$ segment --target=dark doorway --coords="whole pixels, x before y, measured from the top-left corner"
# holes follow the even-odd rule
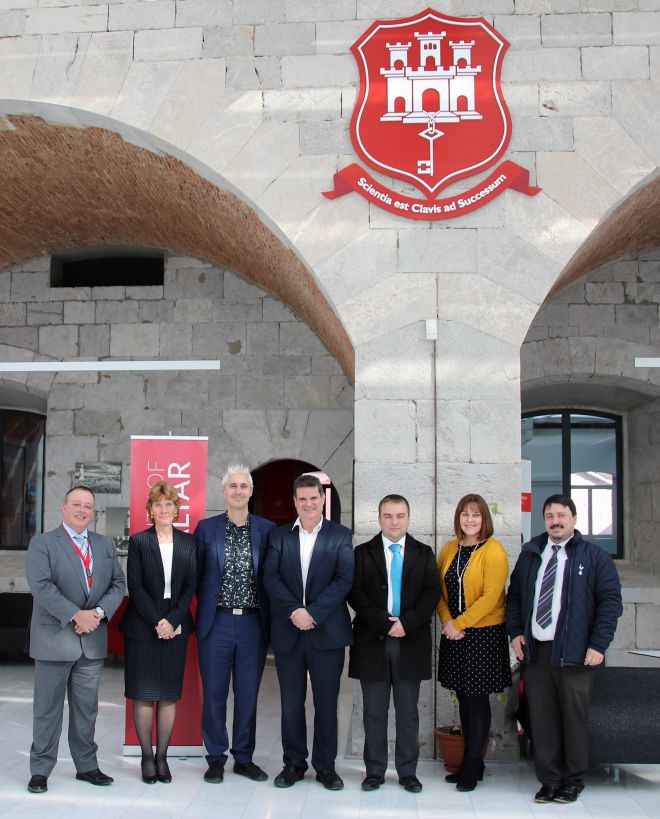
[[[294,479],[303,473],[320,471],[312,464],[298,460],[282,459],[265,464],[252,472],[254,490],[250,503],[250,511],[273,522],[278,526],[293,522],[297,516],[292,500],[292,487]],[[339,497],[335,487],[331,483],[330,487],[331,499],[331,521],[340,522],[341,514]]]

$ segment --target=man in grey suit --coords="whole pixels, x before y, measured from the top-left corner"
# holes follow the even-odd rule
[[[110,785],[114,780],[99,770],[94,739],[100,679],[107,651],[107,623],[122,602],[125,586],[124,576],[116,556],[114,544],[109,537],[89,533],[87,528],[94,516],[95,500],[93,492],[85,486],[75,486],[67,492],[62,509],[62,524],[55,530],[34,536],[29,543],[26,561],[26,575],[33,597],[33,610],[30,631],[30,656],[35,659],[33,713],[33,741],[30,752],[31,778],[27,789],[34,794],[47,791],[47,780],[56,762],[62,725],[64,698],[67,693],[69,709],[69,746],[76,769],[76,778],[94,785]]]

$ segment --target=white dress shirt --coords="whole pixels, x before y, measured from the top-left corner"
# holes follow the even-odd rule
[[[163,565],[164,576],[165,584],[163,598],[166,599],[171,598],[172,594],[171,587],[172,563],[173,559],[173,542],[167,543],[159,543],[160,552]]]
[[[298,527],[300,548],[300,553],[303,588],[303,605],[306,605],[306,599],[305,592],[309,567],[317,537],[323,522],[323,516],[319,521],[311,533],[306,531],[300,522],[299,516],[294,523],[292,529]]]
[[[392,611],[393,600],[391,574],[391,569],[393,554],[389,546],[395,543],[399,543],[401,547],[401,557],[404,558],[405,542],[405,535],[401,541],[391,541],[381,534],[383,543],[387,574],[388,584],[388,600],[387,604],[388,612]]]
[[[532,613],[532,636],[539,641],[550,641],[554,639],[557,622],[561,607],[561,600],[565,567],[567,556],[565,547],[571,538],[567,539],[558,544],[554,544],[549,537],[547,543],[542,553],[542,558],[537,577],[535,587],[534,601]],[[552,545],[558,545],[557,556],[558,563],[555,577],[552,601],[552,620],[544,629],[536,621],[536,615],[538,603],[544,572],[553,552]]]

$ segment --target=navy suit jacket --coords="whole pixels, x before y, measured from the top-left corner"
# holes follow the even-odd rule
[[[202,640],[209,634],[215,619],[219,592],[224,569],[227,514],[223,513],[199,522],[194,533],[197,549],[197,593],[198,607],[196,615],[196,629],[198,639]],[[268,531],[274,527],[273,523],[263,518],[249,514],[250,531],[254,571],[255,575],[260,614],[266,640],[270,629],[270,605],[264,588],[263,575],[264,557],[266,552]]]
[[[341,525],[324,519],[316,540],[309,567],[305,592],[305,607],[317,625],[308,632],[313,646],[318,649],[335,649],[352,644],[352,630],[346,599],[353,583],[354,563],[351,530]],[[269,545],[264,567],[264,584],[272,605],[271,643],[275,651],[288,654],[293,650],[301,631],[290,622],[290,616],[294,610],[303,607],[303,588],[298,527],[288,524],[272,530],[269,535]]]

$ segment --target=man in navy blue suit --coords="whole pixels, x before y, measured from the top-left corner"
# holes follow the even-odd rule
[[[197,548],[197,608],[196,628],[203,693],[202,730],[209,766],[203,778],[208,782],[219,783],[223,781],[228,749],[234,757],[233,772],[255,781],[265,781],[268,775],[251,760],[255,746],[257,697],[265,663],[270,621],[270,606],[264,590],[263,569],[268,532],[275,524],[248,512],[248,503],[253,491],[253,483],[249,468],[240,463],[227,467],[222,482],[222,491],[227,503],[227,512],[201,521],[194,532]],[[226,702],[233,673],[234,711],[231,750],[226,725]]]
[[[354,563],[351,530],[323,517],[324,492],[320,481],[314,475],[302,475],[293,482],[294,503],[298,516],[295,522],[270,531],[264,570],[264,584],[272,605],[271,641],[274,651],[281,696],[281,724],[284,768],[273,783],[278,787],[289,787],[304,778],[308,757],[305,706],[308,674],[311,682],[315,708],[313,745],[311,761],[318,781],[330,790],[341,790],[343,782],[334,769],[337,747],[337,704],[346,646],[352,643],[351,623],[346,601],[353,582]]]

